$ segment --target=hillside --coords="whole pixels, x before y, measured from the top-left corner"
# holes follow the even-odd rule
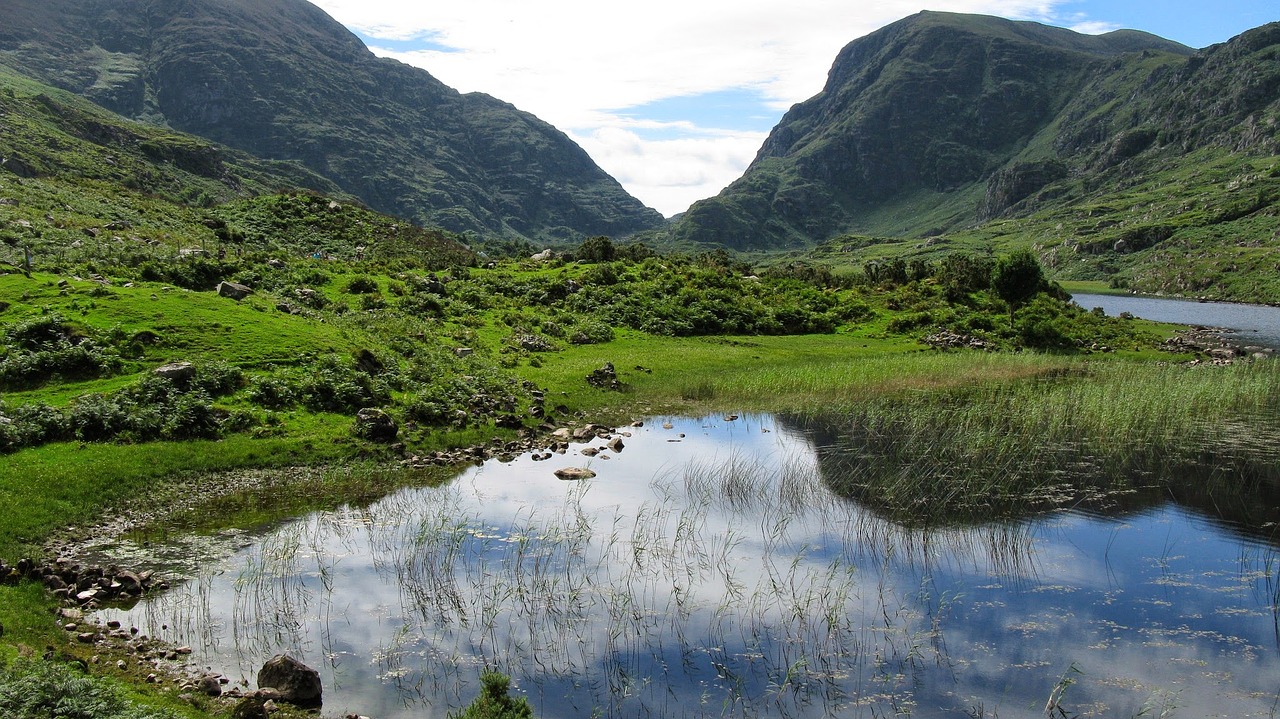
[[[141,0],[13,0],[0,5],[0,59],[42,81],[82,95],[122,115],[191,133],[265,158],[298,162],[377,210],[452,231],[537,240],[574,240],[593,234],[623,235],[662,224],[662,217],[629,195],[564,134],[533,116],[485,94],[459,94],[424,71],[372,55],[354,35],[305,0],[239,0],[152,2]]]
[[[0,65],[0,220],[0,266],[22,267],[29,252],[36,270],[88,264],[89,272],[127,271],[180,258],[189,282],[207,280],[209,290],[218,279],[216,266],[204,266],[201,257],[273,250],[283,257],[308,255],[316,251],[351,257],[361,245],[369,258],[409,258],[428,267],[474,263],[474,255],[448,232],[421,228],[367,209],[330,182],[294,163],[264,161],[203,139],[123,119],[79,97],[35,82]]]
[[[1138,289],[1280,302],[1280,288],[1266,281],[1280,189],[1274,170],[1280,150],[1280,24],[1267,25],[1198,53],[1153,36],[1127,30],[1096,36],[994,18],[925,12],[848,44],[836,59],[823,92],[787,112],[744,175],[718,196],[695,204],[671,232],[676,241],[744,249],[804,248],[828,242],[852,264],[887,255],[933,256],[961,247],[975,251],[1034,245],[1062,278],[1107,279]]]

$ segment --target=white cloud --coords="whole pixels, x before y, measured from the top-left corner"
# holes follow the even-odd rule
[[[712,196],[738,177],[765,139],[767,133],[697,133],[678,139],[645,139],[633,131],[619,127],[605,126],[585,134],[572,133],[572,137],[604,168],[610,169],[615,178],[636,196],[669,215],[682,211],[694,200]]]
[[[1111,23],[1095,21],[1085,21],[1069,26],[1073,31],[1084,34],[1099,35],[1121,29],[1118,25]]]
[[[788,107],[819,92],[836,52],[851,40],[919,10],[918,0],[866,3],[825,0],[795,0],[784,5],[772,0],[653,0],[643,5],[576,0],[536,3],[512,0],[471,0],[466,3],[420,2],[409,0],[313,0],[336,19],[373,40],[374,51],[426,69],[443,82],[462,91],[483,91],[535,114],[575,137],[601,166],[643,201],[669,215],[698,199],[711,195],[740,174],[755,154],[763,137],[755,133],[722,133],[706,118],[690,117],[686,139],[647,139],[621,111],[666,98],[692,96],[729,89],[759,92],[763,107],[775,119]],[[1061,0],[938,0],[930,9],[991,14],[1020,19],[1051,20]],[[439,50],[397,51],[388,47],[412,40],[427,40]]]

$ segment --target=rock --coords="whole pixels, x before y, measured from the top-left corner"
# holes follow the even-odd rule
[[[222,688],[219,679],[216,675],[206,674],[200,678],[197,687],[200,692],[208,696],[217,697],[222,694]]]
[[[238,301],[243,299],[253,293],[253,289],[247,286],[227,281],[223,281],[217,287],[217,293],[221,296],[228,297]]]
[[[597,455],[601,450],[598,448],[592,447],[588,447],[581,450],[580,454],[587,457],[593,457]]]
[[[516,337],[516,341],[520,348],[526,351],[533,352],[550,352],[555,351],[556,347],[547,338],[534,334],[522,334]]]
[[[625,446],[622,438],[615,436],[605,445],[610,450],[616,453],[620,453]]]
[[[473,354],[474,350],[468,347],[459,347],[454,349],[454,354],[458,357],[462,358],[467,357]]]
[[[530,259],[539,262],[545,262],[555,258],[555,253],[550,249],[546,249],[541,252],[531,255]]]
[[[589,479],[593,478],[597,476],[595,472],[587,468],[567,467],[555,471],[555,476],[561,480],[570,481]]]
[[[266,710],[265,705],[268,700],[257,696],[248,696],[243,699],[237,704],[232,713],[232,719],[269,719],[268,711]]]
[[[280,700],[305,708],[319,707],[322,703],[322,684],[317,671],[286,655],[277,655],[264,664],[257,676],[257,682],[259,687],[276,689],[280,694]]]
[[[360,437],[374,442],[387,443],[394,442],[398,434],[398,426],[392,417],[382,410],[375,408],[363,408],[357,413],[355,433]]]
[[[126,570],[118,572],[115,576],[115,580],[121,584],[122,591],[127,591],[133,593],[140,593],[143,589],[143,580],[139,575],[131,571]]]
[[[192,378],[195,372],[194,366],[189,362],[176,362],[163,365],[155,369],[153,372],[156,376],[176,382],[186,381]]]
[[[589,385],[602,389],[613,391],[623,391],[624,385],[619,381],[613,364],[610,362],[588,375],[586,380]]]

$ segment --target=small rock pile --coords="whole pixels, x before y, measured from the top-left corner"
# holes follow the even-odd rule
[[[546,461],[556,454],[563,455],[568,453],[573,443],[588,443],[598,439],[608,440],[604,448],[619,454],[624,447],[624,438],[629,437],[630,432],[620,431],[603,425],[591,424],[573,428],[543,424],[539,429],[539,434],[522,437],[517,441],[505,441],[496,437],[488,444],[448,451],[438,451],[423,455],[412,455],[401,461],[402,466],[421,470],[433,466],[450,466],[468,463],[482,463],[488,459],[510,460],[521,454],[530,453],[532,461]],[[584,456],[594,456],[599,453],[599,449],[588,448],[581,451]],[[637,421],[631,427],[641,427],[645,423]]]
[[[112,566],[81,565],[63,557],[51,563],[38,563],[30,559],[23,559],[13,566],[9,566],[0,560],[0,580],[10,584],[15,584],[24,579],[41,582],[55,597],[70,603],[92,608],[105,601],[126,602],[140,597],[150,591],[168,589],[168,582],[157,578],[152,571],[135,572]]]
[[[600,389],[620,392],[625,390],[625,386],[618,378],[614,365],[610,362],[595,370],[588,375],[586,379],[587,383],[592,386]]]
[[[1228,365],[1243,360],[1261,360],[1274,356],[1274,351],[1270,348],[1250,346],[1242,346],[1221,336],[1227,330],[1205,327],[1194,327],[1183,331],[1165,341],[1163,349],[1170,352],[1197,354],[1216,365]],[[1197,363],[1203,360],[1196,359]]]
[[[957,333],[950,330],[944,330],[924,337],[922,341],[929,346],[939,349],[953,349],[968,348],[985,350],[989,349],[988,343],[983,340],[967,335]]]

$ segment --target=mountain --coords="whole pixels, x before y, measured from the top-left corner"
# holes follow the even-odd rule
[[[623,235],[662,224],[661,215],[633,198],[562,132],[502,101],[480,93],[460,94],[419,69],[373,55],[354,35],[305,0],[6,0],[0,7],[0,60],[39,80],[82,95],[122,115],[194,134],[271,160],[294,161],[327,178],[374,209],[447,230],[535,240],[570,240],[593,234]]]
[[[1255,153],[1276,153],[1275,107],[1280,90],[1280,66],[1275,63],[1277,26],[1268,26],[1201,53],[1148,34],[1126,30],[1093,37],[1034,23],[924,11],[852,42],[838,54],[822,93],[793,107],[776,126],[744,175],[718,196],[696,203],[673,229],[677,240],[742,248],[805,246],[850,232],[913,237],[940,235],[1028,209],[1022,202],[1050,186],[1089,177],[1103,190],[1120,188],[1122,178],[1155,157],[1176,159],[1208,145]]]
[[[205,139],[123,118],[74,94],[44,85],[0,65],[0,275],[25,264],[27,256],[42,270],[82,267],[93,273],[115,272],[135,277],[140,268],[184,266],[189,273],[201,268],[209,273],[186,276],[187,286],[210,290],[221,277],[219,264],[198,262],[200,258],[229,253],[264,254],[287,260],[321,250],[335,257],[389,259],[432,268],[474,264],[476,257],[448,232],[424,229],[367,209],[328,180],[295,163],[265,161],[244,152],[221,147]]]

